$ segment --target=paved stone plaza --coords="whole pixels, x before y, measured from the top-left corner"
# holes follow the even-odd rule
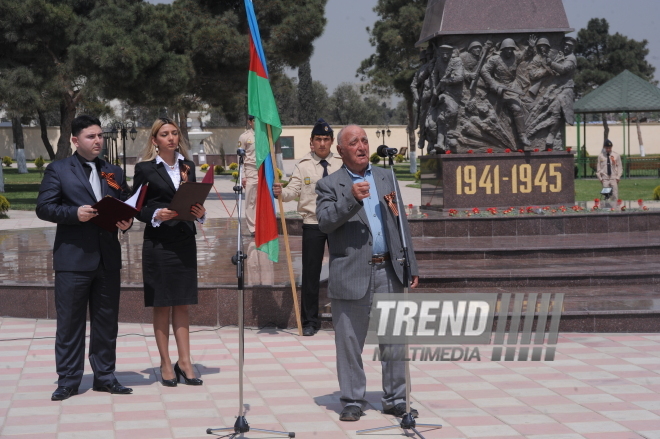
[[[660,334],[589,334],[561,333],[555,362],[490,362],[490,347],[481,347],[482,362],[411,362],[413,403],[420,413],[419,423],[443,423],[443,429],[424,433],[427,439],[483,438],[576,439],[660,439]],[[55,321],[6,318],[0,319],[0,363],[0,436],[4,438],[72,439],[77,438],[205,438],[208,427],[232,426],[238,409],[238,328],[191,327],[192,356],[204,386],[167,388],[159,384],[159,358],[150,325],[120,324],[118,346],[117,377],[123,384],[133,387],[134,395],[111,395],[91,391],[91,371],[88,364],[79,394],[62,403],[49,401],[56,384],[53,343]],[[295,431],[297,438],[333,439],[358,437],[355,431],[391,424],[394,418],[380,413],[380,364],[372,360],[373,346],[366,346],[363,358],[368,379],[368,415],[355,424],[337,421],[340,408],[335,367],[334,333],[323,330],[313,337],[298,337],[292,330],[246,330],[245,400],[247,421],[255,428]],[[402,437],[397,430],[362,437]],[[272,438],[277,436],[247,433],[246,438]]]

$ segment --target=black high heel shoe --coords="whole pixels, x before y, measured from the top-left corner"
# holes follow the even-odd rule
[[[197,386],[203,384],[203,380],[194,377],[189,379],[184,371],[182,371],[177,362],[174,367],[174,371],[176,375],[176,381],[178,382],[180,377],[183,377],[185,385],[189,385]]]
[[[178,376],[177,379],[171,379],[167,380],[163,378],[162,370],[162,366],[160,366],[161,375],[161,379],[163,386],[170,387],[176,387],[178,383]]]

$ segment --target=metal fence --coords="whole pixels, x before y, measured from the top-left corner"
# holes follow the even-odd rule
[[[623,178],[633,178],[652,177],[656,178],[660,177],[660,157],[629,157],[623,156],[622,158],[624,171]],[[597,156],[575,158],[575,174],[576,178],[596,178]]]

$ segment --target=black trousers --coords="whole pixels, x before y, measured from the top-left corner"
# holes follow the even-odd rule
[[[82,379],[84,368],[85,338],[87,309],[89,305],[90,325],[89,359],[94,375],[94,385],[104,385],[113,383],[116,358],[116,341],[118,329],[118,314],[120,291],[120,270],[105,270],[101,262],[96,271],[84,272],[56,271],[55,280],[55,302],[57,314],[57,326],[55,350],[58,385],[78,388]]]
[[[320,328],[319,309],[319,283],[322,266],[322,262],[327,239],[327,234],[321,232],[318,225],[314,224],[303,224],[302,256],[303,260],[302,265],[301,317],[303,327],[311,326],[317,329]]]

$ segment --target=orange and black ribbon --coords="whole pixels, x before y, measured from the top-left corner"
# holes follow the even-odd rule
[[[396,203],[396,194],[394,191],[389,194],[385,195],[384,198],[388,204],[389,207],[395,216],[398,217],[399,213],[395,203]]]
[[[181,183],[179,184],[182,184],[188,181],[188,172],[190,168],[189,166],[183,163],[181,163],[180,172],[181,179]]]
[[[101,177],[105,179],[106,179],[107,184],[112,188],[116,190],[120,190],[121,188],[119,184],[114,180],[114,173],[111,173],[101,172]]]

